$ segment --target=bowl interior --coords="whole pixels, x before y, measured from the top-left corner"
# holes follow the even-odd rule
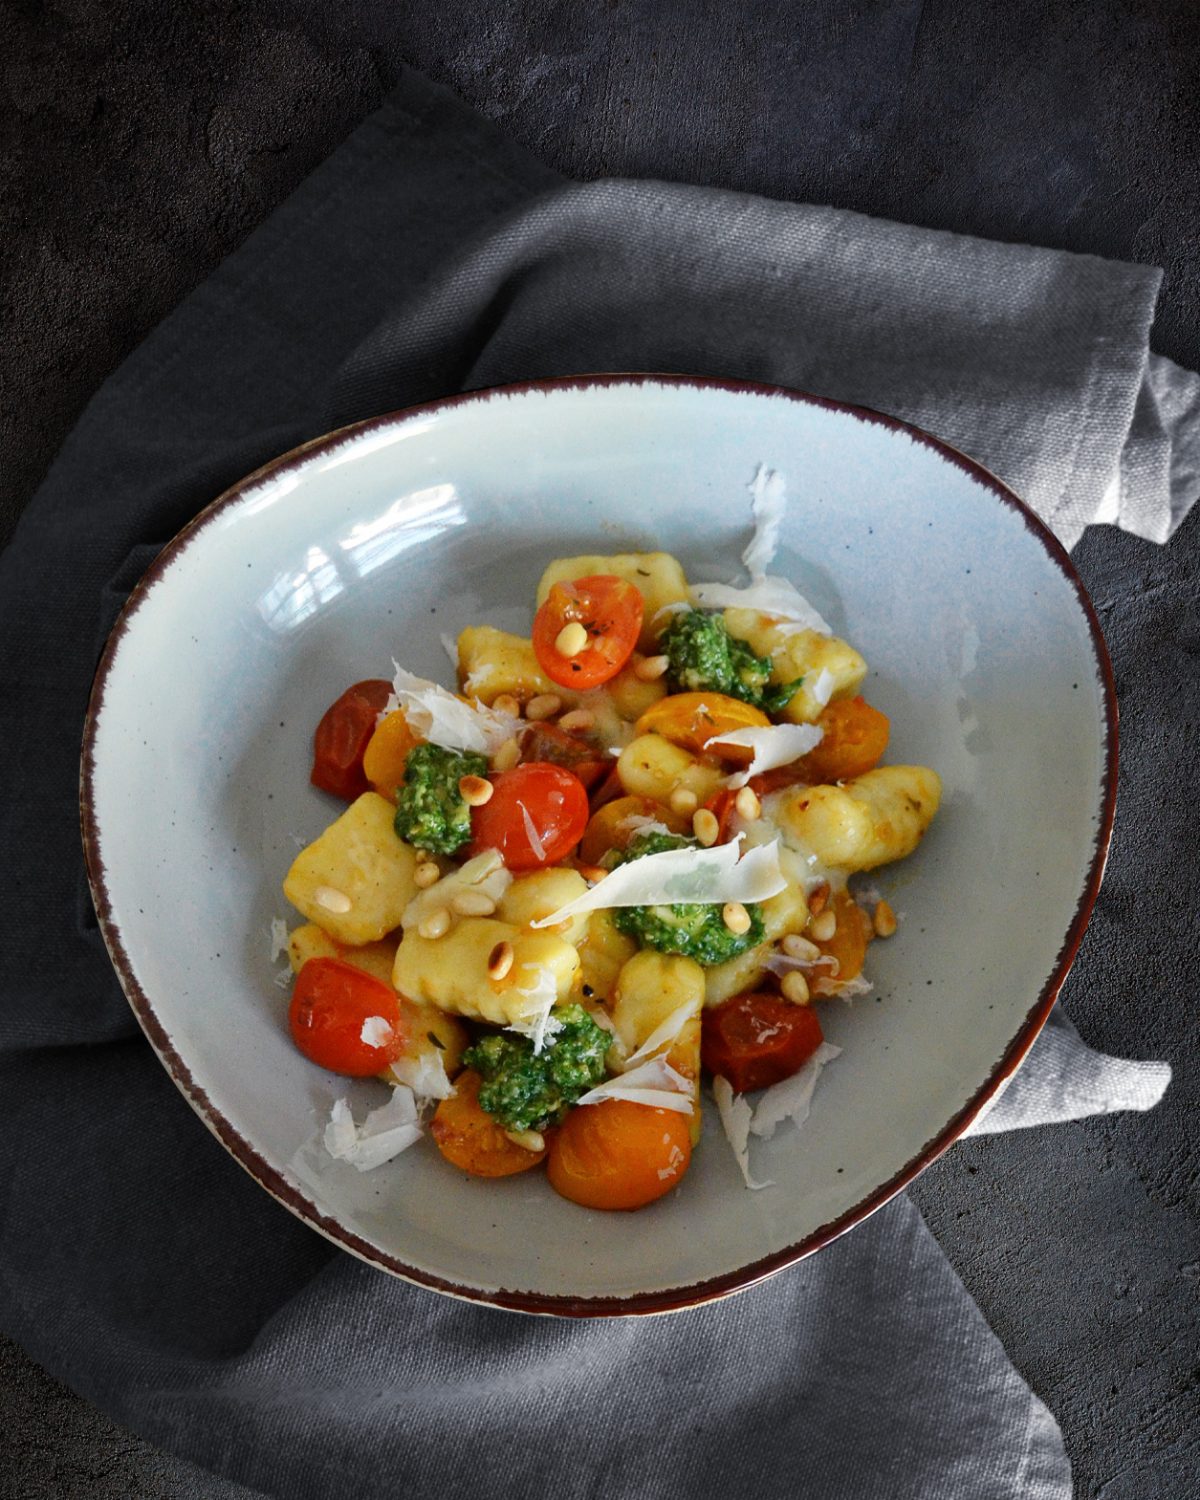
[[[182,1088],[249,1168],[297,1210],[360,1253],[425,1281],[504,1302],[532,1298],[680,1300],[739,1284],[879,1195],[978,1097],[1056,979],[1106,834],[1108,699],[1089,618],[1060,557],[995,484],[902,427],[780,393],[689,382],[631,379],[489,393],[371,424],[283,464],[224,499],[160,561],[111,645],[94,707],[88,780],[92,868],[105,927],[136,1009]],[[480,621],[528,632],[535,582],[556,554],[666,548],[680,556],[691,578],[741,579],[738,557],[749,536],[749,484],[760,461],[784,473],[790,502],[775,571],[785,572],[871,664],[864,693],[892,718],[891,762],[929,763],[944,777],[944,806],[917,854],[874,878],[903,919],[898,937],[870,949],[874,995],[821,1009],[827,1037],[845,1050],[823,1075],[802,1136],[789,1125],[752,1149],[756,1172],[775,1186],[748,1192],[711,1108],[691,1171],[678,1192],[634,1217],[586,1212],[557,1198],[539,1174],[488,1184],[456,1174],[424,1143],[367,1175],[325,1157],[317,1142],[332,1101],[347,1093],[358,1115],[384,1098],[380,1084],[347,1082],[314,1069],[291,1046],[268,935],[272,917],[291,914],[278,888],[291,859],[341,808],[307,784],[312,729],[323,708],[353,680],[390,674],[390,660],[451,683],[443,635]]]

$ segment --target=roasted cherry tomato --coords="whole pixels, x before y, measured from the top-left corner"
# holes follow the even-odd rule
[[[887,717],[859,696],[830,703],[815,721],[823,731],[823,737],[816,747],[795,764],[799,778],[811,784],[831,783],[863,775],[878,764],[887,748],[891,726]]]
[[[717,692],[688,692],[672,694],[663,698],[642,714],[635,727],[636,734],[654,733],[696,754],[704,753],[708,741],[732,731],[755,727],[769,727],[771,722],[767,715],[752,705]],[[729,746],[713,746],[713,753],[734,764],[748,764],[753,758],[753,752],[745,747]]]
[[[559,765],[569,770],[579,778],[589,792],[602,780],[613,763],[612,757],[607,757],[586,741],[568,734],[554,725],[539,722],[531,725],[522,733],[520,741],[521,762],[539,762]]]
[[[362,762],[364,775],[371,788],[390,800],[395,801],[397,790],[403,781],[408,753],[420,742],[409,727],[404,711],[397,709],[379,721],[364,751]]]
[[[440,1152],[451,1164],[475,1176],[495,1178],[516,1174],[538,1165],[545,1157],[545,1149],[532,1151],[513,1142],[506,1134],[503,1126],[478,1103],[478,1094],[482,1081],[481,1074],[468,1068],[456,1076],[454,1094],[439,1103],[430,1125],[430,1132]]]
[[[775,993],[756,992],[740,995],[704,1011],[702,1025],[702,1062],[709,1072],[726,1078],[736,1092],[742,1093],[771,1086],[796,1073],[824,1039],[820,1025],[812,1006],[792,1004]]]
[[[596,575],[553,585],[545,602],[536,611],[532,633],[533,647],[542,670],[556,683],[570,688],[590,689],[611,680],[628,661],[638,641],[644,610],[643,596],[634,585],[613,575]],[[577,623],[587,635],[580,650],[564,655],[559,645],[564,630]]]
[[[587,792],[578,777],[560,766],[537,762],[522,765],[492,777],[493,795],[484,805],[472,809],[471,855],[490,849],[498,850],[506,866],[514,872],[530,871],[558,863],[578,844],[586,828],[589,813]]]
[[[636,822],[631,823],[631,819],[649,819],[662,823],[672,831],[681,833],[690,829],[690,819],[675,813],[668,807],[650,798],[638,795],[624,795],[606,803],[594,812],[590,819],[579,850],[579,858],[584,864],[598,866],[606,853],[613,849],[624,850],[636,830]]]
[[[840,982],[851,979],[861,973],[872,932],[871,924],[866,914],[858,905],[849,891],[842,889],[835,893],[826,905],[834,914],[837,923],[833,936],[825,941],[815,940],[822,953],[836,959],[838,966],[835,974],[826,966],[818,966],[814,971],[817,980],[828,977]]]
[[[334,1072],[359,1077],[376,1075],[402,1054],[407,1036],[399,1000],[391,986],[340,959],[320,957],[306,961],[295,982],[289,1015],[291,1033],[297,1047],[311,1061]],[[369,1020],[384,1023],[368,1029],[379,1034],[376,1040],[364,1040],[364,1027]]]
[[[378,717],[392,692],[392,686],[388,681],[375,679],[358,682],[348,689],[326,711],[319,723],[314,736],[314,758],[310,779],[314,786],[348,800],[354,800],[368,790],[368,780],[363,768],[363,756],[375,730]]]
[[[547,1165],[550,1184],[561,1196],[585,1207],[608,1210],[636,1210],[671,1191],[681,1180],[690,1165],[691,1147],[688,1115],[614,1098],[593,1105],[576,1106],[569,1112],[550,1145]]]
[[[720,844],[728,841],[732,835],[732,821],[736,803],[737,791],[731,788],[725,787],[708,799],[704,805],[707,810],[713,813],[717,821],[718,829],[716,843]]]

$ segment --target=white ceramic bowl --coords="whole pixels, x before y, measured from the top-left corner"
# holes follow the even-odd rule
[[[1016,1067],[1042,1025],[1078,944],[1098,885],[1111,824],[1115,782],[1115,697],[1096,616],[1062,548],[1004,486],[962,455],[893,420],[778,389],[660,376],[612,376],[539,383],[450,399],[343,430],[266,466],[213,503],[161,554],[123,613],[98,671],[84,745],[83,820],[92,891],[111,954],[138,1019],[181,1090],[226,1147],[271,1192],[325,1235],[377,1265],[441,1291],[532,1311],[584,1314],[670,1310],[741,1288],[813,1251],[878,1207],[960,1134]],[[802,1137],[789,1125],[753,1149],[771,1190],[747,1191],[711,1108],[691,1170],[678,1192],[634,1216],[588,1212],[557,1198],[539,1173],[488,1183],[457,1174],[427,1142],[367,1175],[325,1158],[316,1141],[333,1099],[348,1092],[359,1116],[382,1090],[318,1071],[292,1047],[267,939],[271,917],[288,914],[279,883],[295,852],[340,810],[307,783],[312,729],[325,706],[355,679],[388,674],[393,655],[415,671],[450,681],[441,635],[481,621],[527,632],[534,589],[546,560],[560,554],[663,548],[678,554],[691,577],[733,578],[748,534],[748,485],[760,461],[783,472],[791,500],[777,564],[871,663],[865,692],[893,721],[888,760],[933,765],[946,784],[942,810],[918,853],[877,879],[903,917],[900,934],[868,955],[877,996],[821,1009],[828,1037],[845,1051],[824,1073]]]

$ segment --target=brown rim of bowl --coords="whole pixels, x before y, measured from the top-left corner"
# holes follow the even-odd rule
[[[343,1249],[410,1282],[462,1299],[526,1313],[581,1317],[667,1313],[742,1291],[817,1251],[880,1208],[956,1141],[1013,1074],[1045,1023],[1078,950],[1101,883],[1114,821],[1118,754],[1118,709],[1111,662],[1093,605],[1065,549],[1045,525],[998,477],[953,447],[906,422],[870,409],[766,383],[650,372],[613,372],[526,381],[446,397],[349,425],[305,443],[252,472],[211,502],[167,544],[135,587],[116,622],[99,661],[85,719],[81,765],[80,810],[86,869],[99,923],[119,980],[141,1027],[179,1089],[211,1131],[250,1174],[288,1209]],[[110,903],[93,802],[95,733],[109,672],[129,623],[165,568],[210,521],[263,479],[300,466],[310,454],[368,431],[499,396],[621,386],[660,385],[774,397],[851,415],[861,421],[904,432],[968,474],[1018,514],[1072,588],[1089,627],[1106,721],[1100,816],[1086,881],[1051,973],[1017,1033],[976,1093],[898,1172],[851,1207],[798,1242],[727,1273],[684,1286],[620,1297],[578,1297],[467,1287],[407,1265],[375,1247],[323,1213],[262,1156],[213,1105],[173,1045],[133,971]]]

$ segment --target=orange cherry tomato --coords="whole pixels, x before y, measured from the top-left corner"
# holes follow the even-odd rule
[[[704,805],[707,810],[713,813],[717,821],[718,829],[716,843],[720,844],[728,841],[732,835],[732,820],[735,809],[737,791],[726,786],[708,799]]]
[[[815,722],[823,731],[822,741],[796,764],[799,778],[811,784],[822,784],[855,778],[874,768],[883,757],[889,740],[890,726],[887,716],[867,703],[861,696],[830,702]]]
[[[474,1069],[465,1069],[455,1078],[455,1094],[439,1102],[430,1125],[430,1132],[440,1152],[452,1165],[475,1176],[497,1178],[516,1174],[538,1165],[545,1157],[545,1149],[539,1152],[527,1150],[509,1139],[500,1123],[483,1109],[477,1099],[483,1077]]]
[[[395,802],[397,790],[403,781],[407,755],[420,741],[412,731],[402,710],[397,709],[378,722],[364,752],[362,765],[365,777],[372,790]]]
[[[722,694],[713,692],[688,692],[669,695],[650,707],[637,721],[635,728],[637,734],[655,733],[675,744],[696,754],[703,753],[709,740],[732,731],[754,727],[769,727],[771,722],[766,714],[752,705]],[[749,748],[713,746],[713,753],[734,764],[749,764],[754,755]]]
[[[387,984],[351,964],[338,959],[322,957],[307,960],[295,981],[289,1013],[290,1032],[297,1047],[309,1060],[332,1071],[356,1077],[375,1076],[403,1053],[406,1041],[406,1030],[397,993]],[[389,1030],[378,1043],[363,1039],[364,1023],[373,1018],[381,1018]]]
[[[493,794],[484,805],[472,809],[471,856],[488,849],[498,850],[506,866],[514,872],[530,871],[560,862],[581,841],[589,816],[587,793],[577,775],[557,765],[533,762],[492,777]]]
[[[825,942],[813,939],[824,954],[834,957],[838,963],[837,973],[833,975],[827,966],[818,966],[814,971],[818,981],[823,977],[831,977],[838,981],[849,980],[861,973],[872,932],[872,928],[866,913],[860,908],[848,890],[842,889],[835,893],[827,904],[838,920],[833,936]]]
[[[640,633],[644,611],[643,597],[635,585],[613,575],[597,575],[554,584],[536,613],[531,634],[534,650],[542,670],[558,685],[584,690],[598,686],[615,677],[631,656]],[[588,643],[576,655],[566,656],[558,649],[558,638],[565,627],[576,622],[584,627]]]
[[[755,992],[736,996],[703,1012],[701,1053],[703,1065],[711,1073],[725,1077],[736,1091],[742,1093],[771,1086],[796,1073],[823,1041],[821,1026],[811,1005],[794,1005],[775,993]]]
[[[681,832],[690,827],[690,822],[654,799],[638,795],[625,795],[606,803],[594,812],[587,826],[579,851],[579,858],[582,863],[594,866],[600,865],[604,855],[613,849],[624,850],[636,829],[627,825],[631,818],[641,817],[657,820],[673,831]]]
[[[348,800],[354,800],[368,789],[368,781],[363,769],[363,756],[375,730],[378,717],[392,691],[392,684],[380,679],[358,682],[348,689],[328,708],[317,726],[314,737],[314,758],[310,779],[314,786]]]
[[[607,1210],[635,1210],[672,1191],[686,1173],[692,1157],[688,1115],[613,1098],[595,1105],[578,1106],[570,1111],[550,1145],[547,1165],[550,1184],[560,1195],[584,1207]]]
[[[559,765],[569,770],[579,778],[590,793],[607,773],[614,762],[585,740],[571,735],[553,725],[539,722],[531,725],[521,733],[520,756],[522,762],[540,762]]]

